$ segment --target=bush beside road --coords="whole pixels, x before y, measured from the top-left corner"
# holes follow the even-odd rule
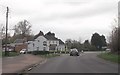
[[[113,62],[120,63],[120,55],[109,53],[102,53],[97,56],[99,57],[106,60]]]
[[[34,51],[30,53],[29,51],[28,53],[39,56],[45,58],[49,58],[53,57],[60,56],[60,53],[55,52],[51,51]]]
[[[66,51],[60,51],[62,52],[58,51],[35,51],[31,52],[28,52],[28,54],[31,54],[35,55],[46,58],[52,58],[53,57],[60,56],[62,54],[66,54],[70,52]]]
[[[69,51],[61,51],[57,50],[59,51],[55,50],[56,51],[51,50],[49,51],[35,51],[27,52],[27,53],[36,55],[41,54],[39,55],[50,54],[57,53],[55,54],[60,53],[69,53]]]

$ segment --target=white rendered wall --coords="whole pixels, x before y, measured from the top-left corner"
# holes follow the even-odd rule
[[[63,51],[65,50],[65,45],[59,45],[58,48],[58,50]]]
[[[34,49],[39,51],[43,51],[44,47],[46,47],[46,51],[48,51],[48,48],[42,44],[44,43],[42,42],[46,41],[47,43],[47,39],[45,37],[41,36],[40,35],[37,39],[36,38],[34,43],[35,43]]]
[[[29,53],[29,51],[34,51],[33,46],[33,42],[35,41],[28,41],[28,48],[27,48]]]

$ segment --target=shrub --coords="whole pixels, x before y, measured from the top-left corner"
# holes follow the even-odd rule
[[[41,54],[39,55],[49,54],[49,51],[33,51],[32,54],[36,55]]]

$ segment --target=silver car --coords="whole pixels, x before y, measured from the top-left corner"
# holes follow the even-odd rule
[[[70,52],[70,56],[79,56],[79,53],[77,49],[75,48],[73,49],[71,49]]]

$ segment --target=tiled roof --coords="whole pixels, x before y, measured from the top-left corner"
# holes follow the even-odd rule
[[[55,36],[55,34],[50,32],[47,33],[43,36],[48,40],[58,40]]]
[[[41,30],[37,35],[34,36],[34,39],[38,38],[40,36],[44,36],[44,34]]]
[[[56,37],[48,35],[43,36],[48,40],[58,40]]]
[[[64,43],[61,39],[57,39],[59,40],[59,44],[64,44]]]
[[[13,42],[16,43],[23,43],[25,41],[22,39],[17,39]]]
[[[42,31],[40,31],[39,34],[35,35],[34,39],[36,39],[38,37],[42,35],[43,36],[48,40],[55,40],[59,41],[59,44],[64,44],[64,42],[60,39],[56,38],[54,33],[49,32],[44,35]]]

